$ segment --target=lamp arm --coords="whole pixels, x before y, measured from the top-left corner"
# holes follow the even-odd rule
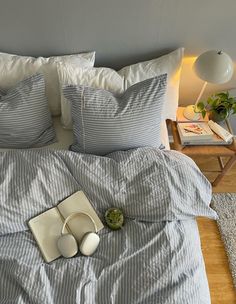
[[[197,106],[197,105],[199,102],[206,87],[207,84],[206,80],[203,85],[199,95],[195,103],[194,108],[194,110]]]

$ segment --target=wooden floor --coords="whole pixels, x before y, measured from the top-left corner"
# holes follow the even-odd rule
[[[236,290],[233,285],[232,279],[229,268],[226,253],[215,221],[210,220],[203,218],[199,218],[198,223],[202,245],[202,249],[206,266],[207,273],[209,284],[211,294],[212,304],[236,304]],[[213,188],[213,192],[236,192],[236,164],[227,175],[223,179],[217,187]],[[202,159],[195,159],[196,162],[203,171],[204,167],[206,171],[208,169],[212,170],[217,168],[217,162],[214,158]],[[214,179],[215,175],[211,173],[206,175],[211,181]]]

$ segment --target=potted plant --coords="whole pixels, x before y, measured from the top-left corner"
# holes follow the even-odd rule
[[[207,112],[209,113],[209,118],[214,121],[220,121],[224,120],[228,117],[233,114],[236,114],[236,97],[232,97],[230,96],[228,91],[226,92],[221,92],[213,95],[208,98],[206,102],[199,102],[197,105],[197,111],[201,113],[204,118]]]

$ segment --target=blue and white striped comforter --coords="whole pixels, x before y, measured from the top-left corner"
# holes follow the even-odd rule
[[[96,304],[110,304],[114,303],[125,304],[139,303],[156,304],[201,304],[210,303],[210,298],[195,216],[199,215],[215,218],[216,214],[209,206],[211,195],[211,188],[208,182],[189,158],[178,153],[150,148],[141,148],[124,152],[112,153],[106,157],[78,154],[68,151],[10,151],[0,153],[0,303],[49,303],[62,304],[73,303]],[[114,232],[105,227],[100,233],[101,241],[98,249],[92,257],[84,257],[79,254],[70,260],[61,258],[49,264],[45,263],[36,244],[27,226],[27,221],[32,217],[55,205],[64,198],[76,191],[83,189],[100,217],[108,207],[114,206],[122,208],[126,215],[126,222],[122,230]]]

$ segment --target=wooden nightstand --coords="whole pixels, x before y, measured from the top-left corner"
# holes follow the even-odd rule
[[[205,145],[199,146],[183,146],[180,141],[177,126],[177,122],[169,120],[167,123],[171,126],[171,129],[173,137],[173,149],[182,153],[190,157],[194,157],[199,156],[207,157],[212,156],[217,158],[219,162],[220,167],[220,171],[207,171],[210,172],[217,172],[218,174],[214,181],[212,182],[212,186],[216,186],[221,180],[224,176],[236,162],[236,139],[234,139],[231,145],[227,146],[210,146]],[[222,157],[227,157],[228,159],[225,165],[223,164]]]

